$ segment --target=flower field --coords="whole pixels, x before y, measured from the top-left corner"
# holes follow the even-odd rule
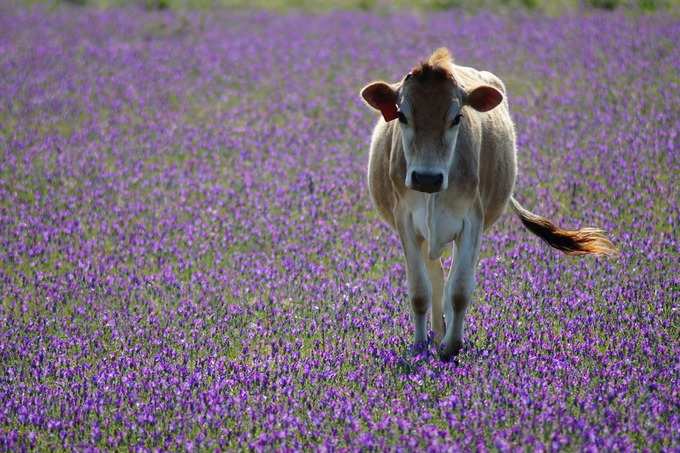
[[[627,15],[616,12],[550,17],[526,14],[390,13],[147,12],[136,9],[18,8],[0,4],[0,450],[111,449],[452,451],[463,450],[680,450],[680,280],[678,224],[680,217],[680,22],[671,15]],[[505,82],[518,134],[519,173],[515,195],[526,207],[567,227],[598,226],[605,229],[622,252],[616,258],[567,258],[533,237],[509,211],[484,235],[475,296],[467,317],[466,341],[457,362],[439,362],[433,347],[417,356],[408,352],[413,333],[402,252],[397,236],[380,221],[369,199],[365,179],[370,134],[376,117],[357,95],[364,83],[381,78],[394,82],[436,47],[449,46],[457,62],[494,72]]]

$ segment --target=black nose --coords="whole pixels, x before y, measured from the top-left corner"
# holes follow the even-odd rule
[[[440,191],[443,183],[443,174],[439,173],[426,173],[413,171],[411,175],[411,184],[413,189],[421,192],[432,193]]]

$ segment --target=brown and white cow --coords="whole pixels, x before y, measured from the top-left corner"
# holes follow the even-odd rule
[[[515,130],[510,116],[503,83],[492,73],[454,64],[448,50],[441,47],[397,83],[373,82],[362,89],[361,96],[370,106],[383,113],[372,134],[368,172],[369,191],[380,214],[399,234],[406,260],[408,292],[415,319],[415,343],[420,344],[426,340],[427,313],[431,306],[431,321],[442,360],[458,353],[462,345],[464,317],[475,286],[475,270],[478,259],[482,232],[495,223],[509,202],[525,227],[554,247],[570,255],[615,253],[616,249],[600,229],[565,230],[523,208],[512,196],[517,171]],[[455,261],[446,279],[440,258],[445,247],[455,241]]]

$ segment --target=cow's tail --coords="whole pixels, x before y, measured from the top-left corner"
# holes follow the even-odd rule
[[[601,229],[593,228],[583,228],[576,230],[569,230],[563,229],[556,225],[546,218],[542,217],[531,212],[526,209],[512,196],[510,202],[512,208],[527,229],[543,240],[552,247],[559,250],[568,255],[584,255],[588,254],[601,255],[613,255],[619,252]]]

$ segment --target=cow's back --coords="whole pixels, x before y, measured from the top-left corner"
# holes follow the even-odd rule
[[[481,84],[491,85],[503,93],[503,101],[497,107],[486,113],[478,113],[481,120],[481,137],[479,167],[479,189],[484,208],[485,228],[490,227],[502,213],[513,191],[517,171],[516,164],[516,150],[514,126],[510,116],[505,86],[499,78],[490,72],[477,70],[473,68],[455,65],[455,75],[458,82],[467,90]]]

